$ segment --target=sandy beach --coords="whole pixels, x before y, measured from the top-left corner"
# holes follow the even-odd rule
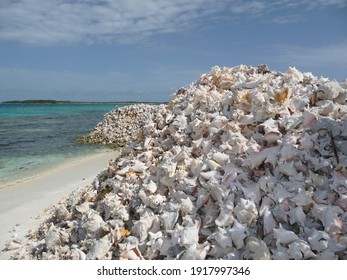
[[[0,232],[0,259],[9,259],[14,251],[4,251],[5,245],[13,236],[17,236],[22,240],[30,229],[35,229],[45,218],[44,210],[57,203],[63,198],[71,193],[74,189],[91,183],[97,174],[108,166],[108,161],[116,157],[117,151],[107,150],[98,154],[84,157],[71,161],[52,170],[37,175],[25,180],[14,182],[6,186],[1,186],[0,191],[0,219],[1,223]]]

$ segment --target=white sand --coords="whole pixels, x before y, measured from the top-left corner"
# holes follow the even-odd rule
[[[5,245],[12,237],[16,233],[22,240],[29,230],[37,228],[41,222],[45,219],[44,210],[49,207],[57,203],[63,198],[69,195],[72,191],[81,186],[84,186],[91,183],[99,172],[107,168],[109,159],[114,159],[117,155],[117,151],[106,151],[95,155],[89,156],[75,160],[51,170],[38,175],[29,179],[17,182],[7,187],[0,188],[0,259],[9,259],[14,251],[3,251]]]

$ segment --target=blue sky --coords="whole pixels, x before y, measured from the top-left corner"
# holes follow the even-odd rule
[[[347,78],[347,0],[280,0],[276,1],[204,0],[18,0],[0,0],[0,101],[19,99],[53,99],[79,101],[168,101],[175,90],[197,80],[201,74],[207,72],[215,65],[230,67],[241,64],[252,65],[267,64],[271,70],[286,71],[291,66],[303,71],[341,81]]]

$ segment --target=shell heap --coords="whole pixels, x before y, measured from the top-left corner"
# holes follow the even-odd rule
[[[137,135],[144,125],[151,121],[156,114],[157,111],[163,109],[163,105],[151,105],[140,104],[136,105],[131,105],[118,108],[106,114],[103,118],[101,122],[97,124],[93,131],[87,135],[80,136],[77,140],[89,143],[99,143],[106,144],[110,146],[119,147],[123,146],[136,139]]]
[[[31,233],[31,238],[12,258],[57,259],[280,259],[347,259],[347,126],[346,85],[291,68],[285,73],[271,71],[264,65],[256,67],[241,65],[230,69],[215,67],[196,82],[177,91],[168,106],[158,112],[154,121],[145,125],[137,140],[125,147],[118,158],[110,162],[108,168],[98,174],[92,185],[77,191],[54,207],[52,217],[36,231]]]

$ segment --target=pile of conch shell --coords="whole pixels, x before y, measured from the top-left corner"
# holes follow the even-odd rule
[[[157,105],[138,104],[120,107],[107,113],[94,129],[93,131],[86,135],[79,136],[77,140],[88,143],[101,143],[113,147],[121,147],[134,140],[135,140],[137,135],[144,125],[151,121],[152,121],[158,110],[162,110],[165,105]]]
[[[100,172],[92,185],[78,190],[53,208],[53,214],[37,231],[33,231],[29,240],[13,255],[14,259],[234,259],[258,260],[277,259],[347,259],[347,128],[346,83],[341,83],[290,68],[286,73],[270,71],[265,64],[255,67],[241,65],[230,68],[215,67],[196,82],[177,91],[167,106],[158,111],[153,121],[144,126],[137,139],[124,148],[117,159],[110,161],[108,168]]]

